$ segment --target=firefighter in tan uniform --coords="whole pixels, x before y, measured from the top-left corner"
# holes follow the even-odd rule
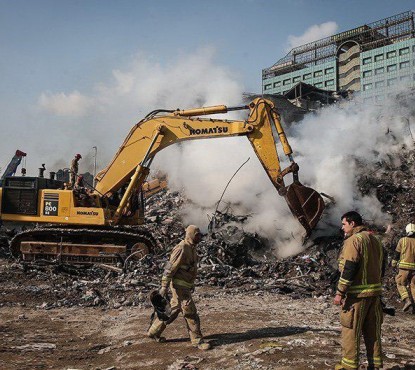
[[[81,154],[76,154],[74,158],[73,158],[71,162],[70,173],[70,180],[71,188],[74,189],[76,183],[76,179],[78,174],[79,166],[79,160],[83,158],[82,157]]]
[[[384,256],[382,244],[377,237],[367,231],[362,224],[362,218],[357,212],[351,211],[342,216],[342,229],[345,235],[345,239],[339,260],[339,268],[341,275],[334,300],[334,304],[343,306],[340,316],[342,331],[342,358],[341,363],[336,365],[335,369],[357,369],[359,365],[359,353],[361,334],[363,334],[367,355],[368,365],[367,369],[378,369],[382,367],[381,332],[381,325],[383,321],[383,314],[381,305],[382,279],[384,268]]]
[[[415,224],[411,223],[406,226],[406,232],[407,236],[400,239],[398,243],[392,263],[392,267],[398,267],[399,269],[398,273],[395,279],[400,296],[404,304],[403,311],[408,311],[412,306],[412,313],[415,313],[414,301],[415,295]],[[410,289],[408,289],[408,285],[410,285]]]
[[[156,317],[149,328],[148,336],[158,341],[166,340],[161,335],[167,325],[176,319],[180,312],[182,313],[186,322],[191,342],[193,346],[203,350],[207,350],[211,348],[210,343],[204,341],[201,331],[200,325],[200,321],[195,304],[192,298],[192,292],[194,288],[194,282],[197,275],[197,268],[198,258],[196,246],[201,240],[201,233],[198,227],[191,225],[186,228],[186,234],[185,239],[178,244],[172,251],[169,261],[166,265],[161,284],[160,295],[167,296],[167,291],[169,287],[173,295],[170,302],[171,308],[171,315],[169,321],[165,322]]]

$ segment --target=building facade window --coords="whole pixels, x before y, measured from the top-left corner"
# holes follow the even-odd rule
[[[323,83],[321,82],[319,82],[315,84],[315,87],[320,88],[321,88],[323,87]]]
[[[392,86],[396,84],[397,80],[397,78],[391,78],[393,79],[388,79],[387,84],[387,86]]]
[[[283,81],[283,85],[287,85],[290,84],[291,79],[286,79]]]
[[[366,78],[372,76],[372,70],[367,70],[369,71],[364,71],[363,74],[363,78]]]
[[[376,55],[374,58],[375,63],[376,62],[384,60],[384,54],[378,54],[380,55]]]
[[[400,79],[400,81],[405,81],[403,82],[408,81],[410,80],[410,75],[404,75],[406,76],[401,76]]]
[[[271,89],[272,85],[273,84],[268,84],[264,86],[264,90],[268,90]]]
[[[314,73],[314,77],[319,77],[323,75],[323,71],[315,71]]]
[[[372,83],[368,83],[370,84],[364,84],[363,87],[363,91],[366,91],[372,89]]]
[[[399,55],[404,55],[409,54],[409,47],[406,47],[399,50]]]
[[[334,86],[334,80],[329,80],[325,82],[325,86],[327,87],[330,86]]]
[[[408,68],[410,66],[410,62],[408,61],[403,61],[405,62],[401,62],[399,66],[400,66],[400,69]]]
[[[293,78],[293,82],[296,83],[294,82],[299,82],[301,80],[301,76],[297,76]]]
[[[364,58],[362,62],[364,66],[365,65],[370,64],[372,62],[372,58],[371,57],[367,57],[365,58]]]
[[[379,75],[384,73],[384,67],[378,67],[380,68],[376,68],[375,71],[375,75]]]
[[[306,73],[308,74],[304,74],[303,77],[304,80],[310,79],[312,77],[311,74],[312,73]]]
[[[274,82],[273,87],[275,88],[281,86],[281,81],[276,81],[278,82]]]
[[[327,68],[326,67],[325,72],[326,75],[334,73],[334,67],[329,67],[331,68]]]
[[[383,80],[381,81],[377,81],[375,84],[375,88],[379,88],[384,87],[384,82]]]
[[[387,72],[397,71],[395,70],[397,70],[397,66],[398,65],[395,64],[387,66]]]
[[[391,58],[396,57],[396,51],[394,50],[395,51],[391,51],[387,53],[387,57],[388,59]]]

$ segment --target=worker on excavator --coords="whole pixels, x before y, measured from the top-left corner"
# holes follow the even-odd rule
[[[80,155],[78,152],[72,160],[70,168],[70,182],[72,189],[74,188],[76,183],[76,179],[78,175],[79,165],[79,160],[82,159],[81,153]]]
[[[162,321],[159,317],[155,317],[148,331],[148,336],[158,342],[162,342],[166,340],[161,335],[167,325],[174,321],[181,311],[185,319],[192,345],[202,350],[207,350],[211,348],[210,343],[204,341],[201,331],[200,325],[200,321],[195,304],[192,298],[192,292],[194,289],[194,283],[197,273],[198,256],[196,247],[201,240],[202,235],[199,228],[193,225],[189,225],[186,229],[185,239],[175,246],[171,253],[169,261],[167,263],[162,277],[161,288],[159,292],[161,296],[166,297],[169,286],[172,294],[170,302],[171,310],[171,314],[168,320]]]
[[[400,239],[397,245],[391,266],[399,268],[398,273],[395,279],[400,296],[404,304],[403,311],[406,312],[412,307],[412,313],[415,313],[414,301],[415,297],[415,223],[411,223],[406,226],[406,236]],[[408,289],[408,285],[410,285],[410,289]]]

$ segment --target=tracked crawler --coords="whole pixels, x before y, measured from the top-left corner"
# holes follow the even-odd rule
[[[21,257],[24,262],[44,261],[75,264],[90,264],[94,263],[117,264],[124,264],[128,256],[138,260],[149,253],[157,253],[159,249],[158,244],[151,234],[143,228],[137,227],[125,229],[118,227],[103,229],[69,228],[51,227],[42,227],[23,231],[17,234],[10,242],[10,251],[15,258]]]
[[[151,237],[142,232],[120,231],[119,227],[142,225],[144,221],[144,198],[142,187],[149,173],[150,166],[156,154],[168,146],[187,140],[212,139],[234,136],[246,136],[278,194],[285,198],[291,211],[309,235],[317,224],[325,207],[323,199],[318,192],[301,184],[298,175],[299,168],[293,157],[293,153],[279,119],[279,115],[272,102],[259,98],[247,105],[235,107],[217,106],[185,110],[155,110],[133,127],[109,165],[96,176],[96,188],[90,192],[80,189],[65,189],[60,181],[38,177],[7,177],[0,189],[1,212],[0,217],[2,221],[23,224],[48,224],[56,227],[26,231],[16,236],[11,243],[12,254],[28,261],[38,258],[42,258],[85,263],[100,261],[115,263],[118,257],[124,259],[137,248],[144,252],[155,252]],[[248,110],[246,120],[228,120],[202,117],[208,115],[222,114],[237,110]],[[281,142],[284,153],[291,162],[288,167],[282,169],[276,147],[277,141]],[[284,180],[288,174],[292,174],[292,181],[288,186]]]

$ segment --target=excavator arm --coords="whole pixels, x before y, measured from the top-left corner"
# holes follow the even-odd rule
[[[108,197],[122,187],[128,185],[117,209],[113,215],[112,223],[117,224],[132,194],[142,186],[149,172],[150,165],[156,154],[161,150],[172,144],[187,140],[191,140],[237,136],[246,136],[251,144],[269,178],[281,196],[284,196],[292,212],[299,220],[309,234],[319,220],[324,209],[324,203],[321,197],[316,191],[301,184],[298,179],[298,165],[294,162],[292,151],[280,122],[279,115],[272,102],[258,97],[247,106],[234,107],[216,106],[188,110],[154,111],[134,126],[109,165],[96,176],[96,190],[102,197]],[[230,111],[243,109],[249,110],[248,118],[244,121],[209,118],[203,116],[226,113]],[[290,159],[290,164],[287,168],[281,169],[273,130],[281,143],[285,154]],[[289,186],[285,185],[284,178],[288,173],[293,173],[293,181]]]

